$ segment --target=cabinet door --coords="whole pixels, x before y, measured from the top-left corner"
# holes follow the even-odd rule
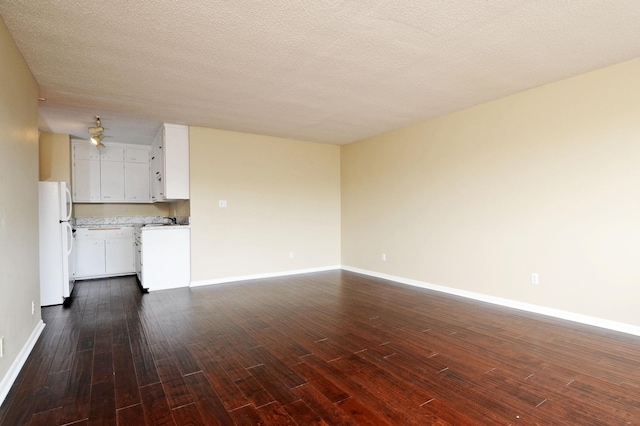
[[[100,151],[100,157],[102,161],[117,161],[121,162],[124,161],[124,148],[117,146],[107,146]]]
[[[81,142],[83,143],[73,143],[73,156],[74,160],[100,160],[100,153],[98,149],[93,145],[89,143]]]
[[[188,126],[169,124],[165,123],[164,142],[162,145],[162,154],[164,161],[164,197],[167,199],[189,199],[189,135]]]
[[[141,279],[141,239],[138,235],[134,240],[134,257],[135,271],[138,276],[138,279],[142,280]]]
[[[73,193],[75,202],[99,202],[101,199],[101,167],[99,159],[75,159],[73,163]]]
[[[124,193],[124,162],[120,161],[102,161],[100,169],[101,169],[100,175],[101,179],[101,197],[102,201],[124,201],[125,198]]]
[[[105,269],[107,274],[133,273],[135,272],[134,261],[134,247],[132,238],[112,238],[106,240],[106,267]]]
[[[125,199],[129,202],[148,202],[150,199],[150,178],[149,163],[139,163],[127,162],[125,165]]]
[[[142,163],[149,163],[149,157],[150,157],[148,148],[127,148],[125,154],[125,162]]]
[[[143,287],[151,291],[171,288],[186,287],[190,286],[190,229],[178,226],[167,229],[148,229],[142,231],[142,266]]]
[[[76,245],[75,249],[76,255],[76,278],[81,278],[104,275],[105,271],[105,248],[104,239],[76,239]]]
[[[154,139],[151,147],[150,170],[151,194],[151,200],[155,202],[158,201],[162,201],[161,195],[160,182],[158,178],[161,174],[162,157],[161,153],[160,145],[161,133],[158,133]]]

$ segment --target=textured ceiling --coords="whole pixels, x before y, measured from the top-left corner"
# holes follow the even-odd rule
[[[266,1],[140,0],[85,1],[73,0],[0,0],[0,12],[41,88],[41,130],[84,136],[95,115],[101,115],[109,136],[119,141],[148,143],[162,121],[333,143],[347,143],[543,84],[640,56],[640,6],[637,0],[424,0],[316,0],[312,1],[270,0]]]

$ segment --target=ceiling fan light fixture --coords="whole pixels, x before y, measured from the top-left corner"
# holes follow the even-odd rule
[[[90,135],[90,139],[93,144],[99,149],[105,148],[105,145],[101,142],[105,135],[103,134],[104,128],[102,127],[100,117],[96,115],[96,126],[90,126],[87,130]]]
[[[96,127],[92,126],[88,128],[88,131],[90,135],[97,135],[103,132],[104,132],[104,128],[102,126],[98,126]]]

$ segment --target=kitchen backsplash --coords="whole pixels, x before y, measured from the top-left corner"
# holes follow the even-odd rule
[[[164,216],[115,216],[113,217],[83,217],[73,218],[73,224],[76,226],[111,225],[137,225],[146,224],[167,223],[171,220]],[[176,217],[177,223],[183,225],[189,225],[189,217]]]

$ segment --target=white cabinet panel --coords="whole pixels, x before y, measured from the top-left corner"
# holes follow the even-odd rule
[[[74,144],[74,149],[73,156],[74,160],[100,160],[100,151],[93,145],[89,143],[84,143],[82,144]]]
[[[150,291],[181,287],[186,287],[190,285],[190,228],[181,226],[156,229],[142,229],[142,255],[141,266],[142,286]]]
[[[123,227],[111,229],[100,229],[78,228],[76,232],[76,278],[81,279],[130,274],[135,273],[134,256],[134,227]]]
[[[149,163],[150,152],[148,148],[145,149],[141,148],[126,148],[125,159],[126,162],[141,163]]]
[[[106,274],[112,274],[131,273],[135,272],[134,263],[134,247],[132,238],[109,238],[106,240],[105,259],[105,270]]]
[[[74,140],[72,145],[73,149],[73,185],[74,201],[81,202],[147,203],[151,201],[151,180],[149,167],[151,147],[142,145],[134,145],[111,143],[100,151],[88,141],[80,140]]]
[[[163,175],[165,190],[165,197],[168,199],[189,199],[189,135],[187,126],[165,124],[165,139],[163,147],[164,167],[164,171]]]
[[[89,277],[103,275],[105,270],[105,240],[92,238],[84,239],[80,239],[76,238],[76,245],[75,249],[76,255],[76,278]]]
[[[73,166],[73,197],[75,202],[99,202],[101,199],[101,180],[100,163],[99,159],[74,159]]]
[[[146,202],[150,200],[150,172],[148,163],[143,163],[125,162],[125,200],[131,202]]]
[[[151,155],[152,201],[169,201],[183,199],[189,199],[189,131],[188,126],[164,123],[154,138]]]
[[[120,161],[101,161],[101,171],[100,175],[101,179],[101,199],[104,201],[124,201],[125,176],[124,175],[124,162]]]
[[[119,146],[113,146],[109,145],[104,147],[100,152],[100,157],[102,161],[117,161],[121,162],[124,161],[124,148]]]

